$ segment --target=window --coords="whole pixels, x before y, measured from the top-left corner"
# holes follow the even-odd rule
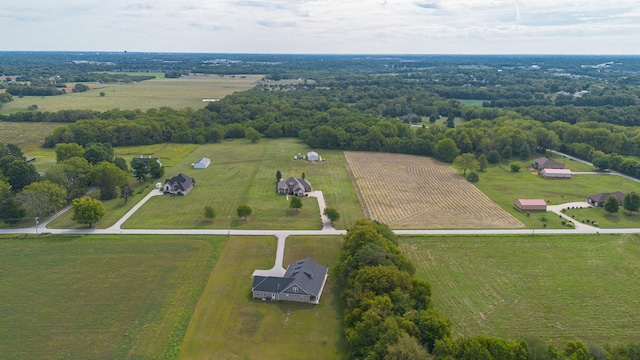
[[[292,286],[292,290],[295,294],[296,293],[298,292],[298,289],[295,285],[293,288]]]

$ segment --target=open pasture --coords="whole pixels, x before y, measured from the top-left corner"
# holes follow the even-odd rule
[[[189,107],[196,109],[205,107],[208,103],[201,100],[206,99],[218,99],[237,91],[247,90],[255,86],[262,76],[258,75],[246,75],[225,76],[212,75],[196,77],[173,79],[161,78],[126,84],[127,83],[86,84],[92,89],[90,91],[78,93],[68,93],[64,95],[44,97],[32,96],[16,97],[9,103],[3,104],[2,113],[25,111],[30,105],[37,105],[39,111],[51,111],[85,109],[104,111],[115,108],[124,109],[135,109],[146,110],[152,108],[168,107],[179,109]],[[105,96],[99,96],[102,91]]]
[[[355,152],[345,152],[348,163],[366,215],[369,218],[381,221],[393,228],[512,228],[523,227],[522,223],[506,212],[461,176],[450,166],[426,157],[396,154]]]
[[[537,236],[477,237],[404,237],[400,239],[401,249],[417,266],[417,276],[430,282],[433,290],[433,304],[437,310],[452,320],[452,329],[455,336],[472,336],[481,334],[518,340],[524,337],[535,337],[558,344],[565,341],[577,339],[595,344],[636,342],[640,341],[640,319],[637,315],[640,311],[637,295],[640,291],[638,280],[640,266],[637,260],[640,255],[640,237],[636,235]]]
[[[57,236],[41,238],[3,238],[0,242],[0,262],[2,266],[0,315],[0,352],[5,359],[149,359],[170,358],[179,344],[198,297],[205,285],[225,238],[193,236],[87,236]]]
[[[127,228],[226,228],[231,224],[231,228],[250,229],[318,229],[322,226],[316,198],[303,198],[303,208],[298,212],[290,210],[286,196],[276,195],[276,171],[280,170],[284,178],[291,176],[301,177],[303,172],[315,189],[323,191],[327,205],[335,207],[343,217],[337,225],[345,227],[362,216],[357,199],[345,168],[342,152],[328,151],[320,153],[327,161],[320,163],[310,163],[303,160],[292,160],[295,154],[308,151],[308,147],[295,139],[263,140],[254,144],[242,139],[214,144],[202,145],[174,166],[167,169],[164,177],[168,178],[182,172],[196,179],[197,184],[187,196],[181,197],[164,196],[152,198],[123,225]],[[236,213],[237,206],[244,202],[254,210],[246,220],[238,217]],[[211,158],[211,165],[206,169],[193,170],[192,164],[202,157]],[[212,205],[218,214],[213,223],[204,217],[204,205]]]
[[[0,121],[0,142],[5,143],[11,143],[20,146],[24,153],[28,153],[37,149],[43,144],[46,136],[50,135],[53,129],[64,124],[58,123],[51,123],[47,122],[43,123],[9,122]]]
[[[208,283],[199,301],[182,343],[181,359],[264,359],[268,358],[291,359],[333,359],[343,357],[343,347],[340,322],[339,295],[335,280],[330,275],[318,305],[263,301],[251,298],[252,274],[254,270],[271,268],[275,257],[276,241],[274,237],[232,237],[226,244],[212,272]],[[297,259],[310,256],[316,261],[332,269],[338,265],[341,237],[317,237],[289,237],[287,241],[284,266]]]

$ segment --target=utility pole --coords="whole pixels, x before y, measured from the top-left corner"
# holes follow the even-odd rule
[[[228,239],[230,236],[230,214],[228,217]]]

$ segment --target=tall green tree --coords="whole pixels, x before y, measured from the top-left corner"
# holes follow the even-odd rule
[[[282,179],[282,175],[280,170],[277,170],[276,173],[276,182],[277,182],[281,181],[279,180]]]
[[[2,181],[0,179],[0,219],[5,223],[10,225],[18,223],[26,214],[25,210],[17,203],[14,193],[10,190],[10,186],[8,182]]]
[[[93,143],[86,146],[84,157],[92,164],[97,164],[104,161],[107,162],[113,162],[114,158],[114,153],[113,149],[110,144],[106,143]]]
[[[299,211],[303,206],[303,204],[300,198],[296,196],[292,196],[290,200],[290,204],[289,207],[294,210],[297,211]]]
[[[118,194],[117,188],[127,184],[127,174],[110,162],[101,162],[93,167],[91,174],[92,181],[99,184],[100,194],[100,200],[108,200],[116,198]]]
[[[149,167],[146,162],[140,161],[133,161],[132,164],[132,170],[134,174],[134,177],[140,182],[144,182],[147,178],[148,173],[149,175]]]
[[[324,213],[325,216],[333,223],[339,220],[340,218],[340,214],[335,208],[327,207],[326,207],[323,213]]]
[[[216,212],[213,206],[209,205],[205,205],[204,208],[204,216],[212,222],[216,216]]]
[[[116,157],[114,161],[114,163],[115,165],[126,173],[128,172],[128,167],[127,163],[125,159],[121,157]]]
[[[507,160],[511,158],[513,153],[511,146],[507,146],[503,149],[502,154],[502,158],[503,158]]]
[[[67,195],[67,200],[70,201],[71,199],[79,197],[85,194],[89,184],[92,167],[86,159],[79,157],[74,157],[61,161],[55,166],[48,170],[44,177],[44,180],[48,180],[65,188]]]
[[[34,165],[30,163],[28,163],[23,159],[17,159],[9,163],[3,171],[12,187],[13,191],[19,191],[28,185],[40,179],[40,177]]]
[[[21,192],[16,195],[16,199],[19,205],[30,214],[38,217],[48,214],[57,209],[61,209],[66,202],[67,196],[65,188],[52,182],[44,179],[43,181],[35,182],[25,187]]]
[[[525,159],[529,158],[531,155],[531,149],[528,143],[526,142],[524,142],[521,147],[519,151],[520,158],[524,160]]]
[[[133,196],[134,192],[134,190],[128,185],[130,184],[126,184],[120,188],[120,198],[123,198],[125,204],[127,203],[129,198]]]
[[[106,213],[105,207],[102,202],[89,196],[85,196],[85,197],[74,199],[72,203],[72,209],[73,211],[72,220],[80,224],[88,225],[90,227],[103,218]]]
[[[485,171],[488,167],[488,162],[487,158],[484,154],[480,154],[477,159],[479,167],[479,171]]]
[[[237,213],[238,217],[241,217],[246,220],[246,218],[252,214],[252,208],[245,204],[240,204],[237,208]]]
[[[611,196],[605,200],[604,207],[605,211],[611,214],[615,213],[619,211],[620,204],[618,199],[615,196]]]
[[[630,213],[632,213],[639,210],[640,208],[640,194],[636,192],[631,192],[627,194],[626,194],[624,198],[623,199],[623,208]]]
[[[165,169],[164,168],[161,164],[156,161],[150,161],[148,165],[149,171],[149,175],[154,179],[158,179],[163,177],[165,173]]]
[[[56,161],[59,162],[69,159],[73,157],[83,157],[85,150],[82,146],[76,143],[58,143],[55,147]]]
[[[451,163],[458,155],[460,151],[453,140],[449,138],[444,138],[436,143],[434,150],[434,154],[435,158],[439,160],[444,162]]]
[[[255,129],[251,127],[248,127],[245,131],[245,137],[251,141],[251,143],[255,143],[259,142],[262,136],[262,134]]]
[[[468,153],[457,156],[453,162],[453,166],[463,171],[463,176],[467,175],[466,174],[467,170],[476,170],[480,168],[479,162],[476,159],[474,155],[470,153]]]
[[[491,164],[498,164],[500,161],[500,156],[497,150],[491,150],[487,155],[487,161]]]

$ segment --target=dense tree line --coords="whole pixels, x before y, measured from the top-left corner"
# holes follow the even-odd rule
[[[7,87],[6,92],[14,96],[53,96],[65,94],[67,92],[63,89],[61,89],[54,87],[48,86],[46,87],[42,86],[38,86],[19,84],[12,84]]]

